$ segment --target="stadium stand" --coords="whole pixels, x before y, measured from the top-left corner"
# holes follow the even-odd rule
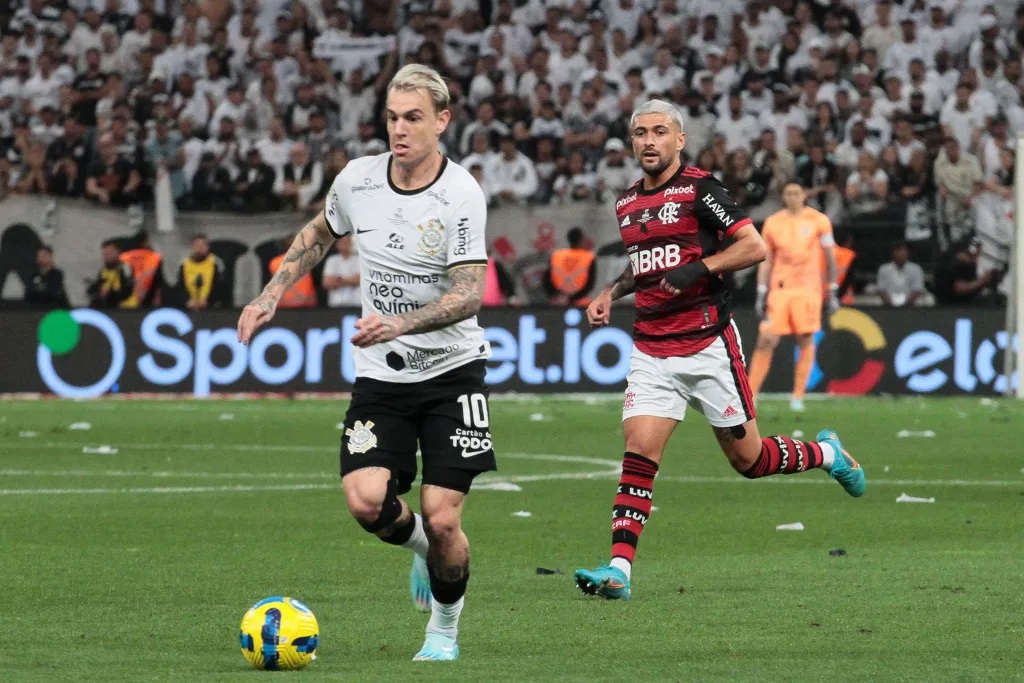
[[[933,292],[948,260],[967,253],[983,286],[973,303],[1000,301],[1012,233],[1013,140],[1023,131],[1024,4],[975,0],[591,0],[72,0],[54,3],[15,0],[0,6],[2,78],[0,82],[0,197],[49,196],[117,210],[124,216],[104,238],[131,236],[152,213],[159,177],[166,172],[182,227],[191,212],[318,211],[334,174],[351,158],[387,151],[381,109],[387,80],[402,63],[431,63],[451,80],[453,120],[443,139],[446,154],[472,170],[490,198],[499,236],[519,247],[499,255],[510,272],[530,256],[535,227],[555,214],[557,235],[580,223],[575,214],[611,216],[607,206],[635,171],[628,136],[628,113],[643,100],[656,96],[678,104],[688,129],[687,162],[715,172],[758,222],[780,207],[779,190],[793,177],[810,187],[812,205],[830,214],[839,234],[851,234],[859,255],[850,280],[860,303],[877,303],[875,275],[897,244],[905,242]],[[0,241],[4,272],[30,277],[35,259],[26,243],[49,242],[54,230],[43,218]],[[213,247],[234,273],[266,272],[266,258],[237,223],[237,234],[220,234]],[[57,262],[94,257],[99,243],[67,240],[75,219],[63,218]],[[156,239],[175,263],[187,246],[187,236]],[[599,255],[613,255],[614,226],[595,236]],[[736,283],[742,294],[753,285],[742,273]],[[2,284],[5,299],[21,288]]]

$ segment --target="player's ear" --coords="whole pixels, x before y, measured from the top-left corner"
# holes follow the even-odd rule
[[[439,136],[446,130],[451,118],[451,112],[447,108],[438,113],[438,122],[436,131]]]
[[[685,145],[686,137],[686,132],[680,131],[677,142],[677,151],[682,151]]]

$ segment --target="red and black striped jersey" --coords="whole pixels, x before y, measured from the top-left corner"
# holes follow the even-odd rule
[[[623,193],[616,202],[616,216],[635,280],[636,317],[634,327],[634,344],[643,352],[656,357],[667,357],[691,355],[707,347],[720,335],[731,319],[729,289],[720,274],[709,275],[678,296],[674,296],[662,290],[659,285],[667,272],[687,263],[710,256],[722,250],[725,238],[752,222],[713,175],[694,167],[682,167],[671,179],[655,189],[644,189],[642,180]]]

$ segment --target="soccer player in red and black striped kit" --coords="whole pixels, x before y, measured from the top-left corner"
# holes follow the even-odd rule
[[[622,473],[613,507],[611,563],[593,570],[576,570],[576,583],[583,592],[611,599],[630,599],[632,565],[638,541],[651,513],[654,481],[669,438],[689,406],[705,416],[730,464],[747,479],[823,468],[852,496],[861,496],[865,488],[864,471],[844,449],[834,431],[823,430],[812,443],[781,436],[760,437],[738,332],[730,313],[730,294],[722,273],[748,268],[766,259],[766,248],[754,225],[715,177],[700,169],[681,166],[680,154],[686,144],[681,117],[674,104],[653,99],[635,110],[629,127],[634,153],[644,172],[643,178],[621,195],[616,203],[616,217],[630,262],[621,275],[594,300],[586,311],[592,327],[607,325],[613,301],[635,292],[634,343],[623,410],[625,449]]]

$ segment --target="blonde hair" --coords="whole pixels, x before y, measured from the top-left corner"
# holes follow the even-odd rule
[[[418,90],[424,90],[433,102],[437,113],[449,108],[450,100],[450,92],[444,80],[436,70],[423,64],[408,64],[400,69],[391,80],[387,92],[398,91],[412,92]]]

